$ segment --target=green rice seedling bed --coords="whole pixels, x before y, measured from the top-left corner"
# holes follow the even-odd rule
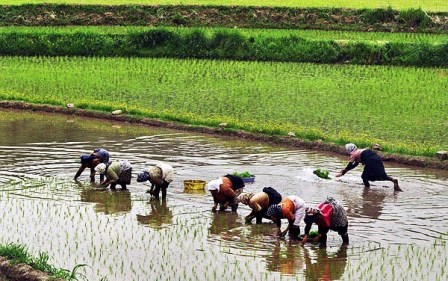
[[[293,131],[298,138],[338,143],[355,142],[361,147],[379,143],[385,151],[413,155],[433,156],[437,150],[447,149],[448,143],[448,118],[446,90],[448,86],[448,69],[440,68],[433,69],[419,68],[282,63],[130,58],[3,57],[0,61],[0,98],[4,100],[22,100],[35,103],[44,103],[64,106],[68,103],[74,103],[76,107],[108,111],[120,109],[129,114],[151,117],[197,125],[217,126],[221,123],[227,123],[226,129],[239,129],[276,135],[285,135]]]

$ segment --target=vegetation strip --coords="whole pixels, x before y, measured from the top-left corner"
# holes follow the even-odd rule
[[[157,29],[163,29],[178,34],[186,34],[194,30],[202,33],[207,37],[212,37],[215,33],[220,32],[228,33],[233,32],[239,32],[243,37],[266,38],[282,38],[294,36],[309,40],[334,40],[337,42],[363,42],[380,43],[384,44],[389,42],[402,43],[421,43],[442,44],[448,42],[448,34],[414,33],[369,32],[345,31],[310,30],[290,29],[263,29],[249,28],[201,27],[159,27],[137,26],[37,26],[0,26],[0,34],[16,33],[25,34],[59,34],[63,35],[67,34],[84,33],[103,35],[126,35],[146,32]]]
[[[258,36],[247,36],[236,30],[219,29],[215,31],[199,29],[172,29],[158,28],[140,31],[131,31],[125,34],[112,34],[89,31],[71,32],[69,28],[66,33],[60,30],[40,32],[38,27],[34,32],[28,29],[24,32],[7,29],[0,29],[0,55],[53,56],[117,56],[158,57],[241,60],[262,61],[362,64],[394,65],[430,67],[448,67],[448,43],[436,44],[425,42],[404,43],[398,42],[367,42],[306,39],[292,35],[283,37],[270,36],[269,33]]]
[[[433,13],[428,13],[420,9],[412,9],[399,11],[388,8],[354,10],[350,9],[265,7],[219,6],[191,6],[179,5],[175,6],[165,5],[158,6],[128,5],[113,6],[95,5],[29,4],[16,6],[0,5],[0,26],[15,25],[40,26],[45,25],[134,25],[157,26],[226,27],[292,29],[311,29],[334,30],[402,32],[448,33],[448,11]]]
[[[152,0],[149,2],[153,5],[208,5],[231,6],[254,6],[285,7],[328,7],[351,8],[388,8],[393,2],[393,7],[400,10],[412,8],[422,8],[429,11],[448,11],[445,0],[419,0],[415,1],[403,0],[377,0],[373,1],[369,0],[309,0],[305,1],[289,0],[277,1],[279,0],[190,0]],[[149,0],[2,0],[2,3],[11,5],[48,3],[83,4],[119,5],[127,4],[128,5],[136,5],[140,4],[147,5]]]
[[[127,115],[113,115],[107,112],[103,112],[95,110],[89,110],[77,108],[66,108],[58,106],[11,101],[0,101],[0,108],[37,111],[53,113],[74,115],[92,118],[96,118],[147,125],[151,126],[169,128],[215,135],[229,136],[244,139],[264,142],[274,144],[285,145],[299,148],[310,149],[321,151],[333,152],[342,155],[347,155],[343,146],[332,143],[325,143],[321,141],[312,141],[296,138],[289,136],[279,136],[248,132],[241,130],[228,129],[220,127],[212,127],[184,124],[177,122],[165,121],[158,119]],[[448,161],[441,161],[434,158],[418,156],[401,155],[392,153],[380,152],[383,161],[412,166],[448,170]]]
[[[59,280],[76,280],[76,270],[83,265],[77,265],[71,273],[69,270],[57,268],[49,264],[48,265],[49,255],[43,252],[36,258],[31,256],[23,245],[9,243],[7,244],[0,245],[0,272],[4,274],[8,279],[20,281],[30,281]]]

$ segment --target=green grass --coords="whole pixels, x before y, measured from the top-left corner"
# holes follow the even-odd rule
[[[432,156],[438,150],[448,148],[448,102],[446,90],[448,86],[448,69],[433,69],[367,66],[327,65],[196,60],[99,58],[35,58],[3,57],[0,61],[0,98],[61,105],[72,103],[79,107],[109,111],[116,109],[122,109],[131,114],[153,117],[193,124],[215,126],[222,122],[228,123],[228,127],[263,133],[285,135],[291,131],[301,138],[339,143],[354,142],[361,146],[378,143],[387,151],[407,154]]]
[[[13,264],[17,264],[22,263],[30,265],[34,269],[42,271],[46,273],[50,276],[54,278],[60,278],[64,280],[77,280],[76,273],[77,269],[85,265],[77,265],[71,272],[68,270],[54,267],[48,263],[49,257],[47,253],[43,252],[39,253],[38,257],[33,257],[27,250],[25,246],[19,244],[9,243],[7,244],[0,245],[0,256],[4,257]]]
[[[306,1],[288,0],[281,1],[275,0],[199,0],[154,0],[150,1],[146,0],[1,0],[0,4],[14,5],[31,3],[35,4],[40,3],[52,3],[75,4],[103,4],[107,5],[128,4],[155,5],[177,5],[181,4],[186,5],[226,5],[249,6],[273,6],[296,7],[321,7],[360,8],[384,8],[391,6],[395,9],[421,8],[428,11],[448,11],[448,6],[445,0],[376,0],[331,0],[327,1],[321,0],[310,0]]]
[[[309,40],[334,40],[364,42],[388,42],[411,43],[423,42],[435,44],[448,43],[448,34],[403,33],[369,32],[333,31],[315,30],[294,30],[272,29],[252,29],[240,28],[236,29],[228,28],[194,28],[172,27],[167,27],[164,29],[181,34],[185,34],[194,30],[198,30],[210,37],[217,32],[233,32],[237,31],[242,35],[246,37],[265,38],[280,38],[294,36],[300,37]],[[70,34],[79,33],[102,34],[111,34],[122,35],[148,31],[160,28],[137,26],[74,26],[52,27],[45,26],[39,27],[24,27],[11,26],[7,27],[0,27],[0,34],[14,33],[33,34]]]

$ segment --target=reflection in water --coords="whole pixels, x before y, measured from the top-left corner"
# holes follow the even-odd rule
[[[267,270],[275,272],[279,272],[283,274],[291,275],[296,273],[303,268],[303,246],[299,245],[297,241],[287,241],[285,247],[284,243],[277,242],[273,248],[272,254],[266,257]]]
[[[141,224],[150,226],[156,229],[159,229],[172,224],[173,216],[172,211],[168,208],[166,200],[156,200],[152,199],[149,203],[151,211],[148,215],[143,215],[137,214],[137,221]]]
[[[116,214],[128,212],[132,210],[131,196],[129,190],[123,190],[109,191],[108,189],[98,188],[86,188],[81,190],[80,197],[81,197],[81,201],[86,202],[97,203],[94,208],[96,212],[102,212],[106,214]]]
[[[2,241],[19,241],[27,245],[33,252],[44,251],[51,253],[61,267],[70,268],[79,263],[89,264],[92,271],[86,272],[86,280],[146,280],[240,280],[277,280],[282,279],[303,280],[305,270],[310,281],[318,278],[349,279],[360,264],[383,272],[378,263],[384,260],[382,256],[372,261],[371,252],[352,255],[347,259],[352,266],[345,268],[346,260],[342,249],[339,259],[331,253],[332,245],[340,245],[340,238],[334,231],[329,234],[329,251],[318,254],[311,248],[282,242],[278,246],[274,224],[246,225],[243,218],[251,211],[242,205],[237,214],[229,212],[210,214],[211,197],[203,190],[194,193],[182,192],[183,180],[191,179],[211,180],[220,175],[239,170],[249,170],[258,176],[256,182],[246,188],[253,193],[265,186],[275,185],[282,195],[298,194],[310,205],[318,204],[325,195],[331,195],[349,210],[349,230],[352,247],[361,247],[367,243],[386,245],[384,254],[391,255],[387,247],[391,245],[434,245],[434,240],[447,233],[448,229],[445,219],[448,215],[448,188],[446,171],[436,173],[430,170],[386,167],[390,173],[399,177],[406,191],[395,196],[392,190],[374,185],[369,191],[359,184],[359,171],[355,171],[342,180],[321,180],[311,172],[318,166],[336,172],[347,159],[319,153],[252,142],[242,142],[208,136],[121,123],[122,129],[114,127],[112,122],[48,114],[20,113],[0,110],[0,208],[2,212],[0,223],[0,236]],[[168,191],[170,209],[164,201],[148,201],[147,186],[135,182],[128,191],[112,191],[92,188],[86,174],[79,179],[87,185],[78,187],[71,179],[79,166],[79,155],[101,145],[111,151],[111,159],[129,159],[137,170],[162,162],[171,162],[178,173]],[[405,261],[403,266],[393,267],[404,276],[409,276]],[[446,252],[434,253],[445,267]],[[393,263],[403,265],[403,259],[395,258]],[[162,230],[148,231],[147,225]],[[358,256],[363,256],[368,262],[360,262]]]
[[[221,211],[217,211],[219,212],[213,213],[212,221],[209,230],[209,234],[214,235],[218,235],[225,240],[229,238],[234,235],[230,231],[233,229],[240,227],[244,225],[240,219],[239,220],[239,215],[235,212]]]
[[[368,217],[372,219],[376,219],[379,218],[382,213],[384,201],[387,195],[386,191],[378,189],[374,189],[364,188],[362,195],[362,206],[360,210],[362,215]]]
[[[327,249],[320,248],[315,251],[316,257],[312,258],[307,247],[303,247],[304,251],[304,257],[306,266],[304,272],[305,280],[340,280],[344,273],[346,267],[347,261],[347,246],[341,246],[338,251],[334,254],[328,254]]]

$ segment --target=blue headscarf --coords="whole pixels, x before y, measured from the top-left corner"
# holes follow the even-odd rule
[[[149,180],[150,178],[150,173],[147,171],[143,171],[139,173],[137,178],[137,182],[144,182]]]
[[[81,164],[89,164],[93,158],[92,157],[91,155],[81,155]]]
[[[272,205],[268,208],[267,213],[266,213],[268,217],[272,217],[271,216],[278,218],[281,218],[282,214],[282,209],[280,205],[276,204]]]

